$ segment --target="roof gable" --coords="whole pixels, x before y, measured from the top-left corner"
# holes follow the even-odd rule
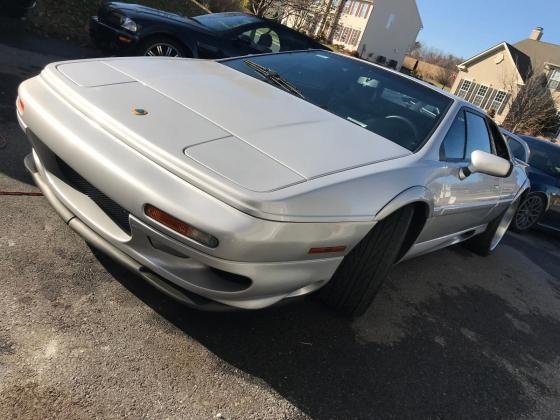
[[[509,58],[512,65],[516,68],[520,81],[525,81],[527,77],[531,72],[531,59],[525,54],[506,42],[502,42],[472,57],[458,65],[458,69],[463,70],[476,63],[484,60],[499,51],[504,51]]]

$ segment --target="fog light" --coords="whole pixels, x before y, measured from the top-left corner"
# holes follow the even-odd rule
[[[145,204],[144,211],[147,216],[174,231],[201,244],[215,249],[219,243],[217,238],[190,225],[161,210],[149,204]]]

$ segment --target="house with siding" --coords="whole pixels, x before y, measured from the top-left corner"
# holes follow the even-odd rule
[[[333,43],[342,46],[346,49],[358,52],[361,57],[394,68],[401,68],[405,55],[413,46],[422,27],[422,20],[415,0],[353,0],[346,1],[333,36]]]
[[[415,0],[335,0],[332,4],[333,9],[338,10],[342,6],[340,15],[330,19],[326,26],[324,33],[328,34],[332,33],[332,42],[350,51],[357,51],[362,58],[398,69],[402,64],[406,53],[411,50],[422,27],[422,20]],[[286,14],[281,5],[275,13],[280,16],[285,15],[281,20],[286,25],[303,31],[312,36],[317,36],[321,30],[321,23],[324,10],[324,2],[317,2],[317,7],[302,11],[298,14]],[[333,31],[333,21],[337,22]],[[343,7],[340,2],[344,2]]]
[[[503,42],[470,58],[458,66],[459,71],[452,89],[455,94],[488,111],[493,110],[495,114],[495,119],[500,125],[506,119],[511,105],[528,78],[536,71],[544,72],[547,78],[551,96],[555,102],[560,113],[560,45],[543,42],[542,38],[544,31],[542,27],[536,27],[528,38],[514,44]]]

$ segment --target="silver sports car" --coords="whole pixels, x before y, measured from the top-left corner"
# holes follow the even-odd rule
[[[34,149],[24,162],[45,196],[67,224],[91,244],[134,271],[161,290],[190,305],[210,309],[238,308],[255,309],[316,291],[325,303],[344,313],[358,315],[369,306],[393,263],[464,241],[473,251],[486,256],[496,247],[506,231],[520,199],[529,186],[524,169],[513,160],[496,125],[479,108],[421,82],[367,62],[324,51],[305,51],[212,61],[165,58],[113,58],[52,63],[40,75],[21,84],[17,104],[18,119]]]

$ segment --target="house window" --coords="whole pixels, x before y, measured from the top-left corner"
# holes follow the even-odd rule
[[[498,91],[496,95],[489,108],[494,110],[497,112],[501,110],[507,95],[507,92],[503,91]]]
[[[470,88],[472,84],[472,82],[468,80],[462,80],[461,85],[457,94],[457,96],[464,98],[466,98],[467,95]]]
[[[351,35],[349,39],[349,44],[355,46],[357,45],[359,40],[360,32],[359,30],[354,29],[353,31],[352,29]]]
[[[481,85],[480,85],[474,98],[472,102],[473,104],[477,106],[481,106],[482,103],[487,94],[489,89],[487,86]]]
[[[343,27],[341,33],[339,40],[340,42],[344,43],[348,43],[348,40],[350,36],[351,29],[347,27]]]
[[[551,73],[549,78],[548,87],[553,90],[557,90],[556,91],[560,90],[560,69],[556,69],[551,72]]]
[[[362,12],[364,5],[364,4],[360,2],[358,7],[357,8],[356,12],[356,16],[360,16]]]

